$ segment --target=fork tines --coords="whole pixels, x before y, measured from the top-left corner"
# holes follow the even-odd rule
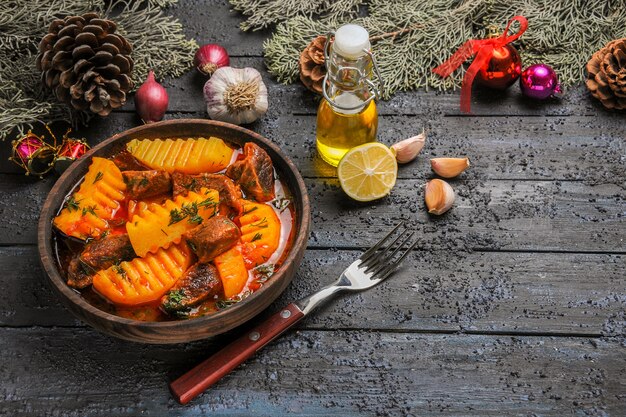
[[[372,274],[372,278],[384,279],[390,275],[401,263],[417,244],[417,240],[409,244],[415,234],[415,230],[411,232],[406,225],[403,230],[398,233],[397,237],[390,242],[391,238],[405,223],[401,222],[384,237],[367,251],[359,258],[361,262],[359,267],[364,267],[364,272]]]

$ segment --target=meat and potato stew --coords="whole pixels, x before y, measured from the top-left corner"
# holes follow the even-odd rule
[[[87,173],[82,180],[66,198],[63,206],[53,221],[59,263],[68,285],[78,291],[93,305],[119,316],[148,321],[158,321],[191,318],[211,314],[237,303],[261,287],[280,267],[292,244],[294,214],[289,191],[277,175],[269,155],[258,145],[249,142],[239,149],[217,137],[179,139],[136,139],[127,143],[125,148],[107,158],[93,157]]]

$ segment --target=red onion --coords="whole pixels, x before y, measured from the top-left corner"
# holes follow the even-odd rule
[[[153,71],[149,71],[147,79],[141,87],[137,91],[135,95],[135,105],[137,113],[146,124],[152,123],[162,119],[167,109],[169,100],[166,89],[155,80]]]
[[[205,75],[212,75],[214,71],[221,67],[229,66],[229,57],[225,48],[216,44],[207,44],[200,47],[197,51],[194,57],[194,64],[198,70],[200,72]]]

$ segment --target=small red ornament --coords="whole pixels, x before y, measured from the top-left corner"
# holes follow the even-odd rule
[[[89,145],[82,139],[75,139],[67,137],[68,131],[64,137],[62,142],[57,151],[56,157],[54,161],[54,168],[57,173],[61,174],[70,166],[72,162],[81,157],[90,149]]]
[[[43,137],[38,136],[29,131],[26,135],[12,142],[12,155],[9,159],[25,170],[26,175],[32,174],[42,176],[52,168],[52,162],[55,156],[55,148],[44,141]]]
[[[491,59],[486,64],[481,67],[476,75],[476,81],[482,85],[493,89],[504,90],[513,85],[520,76],[522,69],[522,65],[520,55],[512,45],[508,44],[502,47],[493,48]]]
[[[506,88],[516,80],[521,72],[521,62],[516,50],[508,48],[509,44],[520,37],[528,27],[528,20],[522,16],[515,16],[508,23],[504,32],[501,36],[485,39],[470,39],[464,44],[446,61],[432,71],[444,78],[449,76],[469,58],[475,56],[473,61],[467,70],[463,79],[461,94],[461,108],[463,112],[469,113],[471,108],[471,91],[473,83],[476,77],[494,88]],[[516,34],[508,35],[509,28],[514,21],[520,22],[520,29]],[[493,59],[495,66],[490,66]]]

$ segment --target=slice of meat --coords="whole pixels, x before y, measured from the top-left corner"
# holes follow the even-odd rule
[[[168,193],[172,190],[172,183],[170,174],[164,171],[150,170],[148,171],[123,171],[122,175],[127,187],[126,193],[128,197],[135,199],[142,199]]]
[[[212,264],[202,263],[197,263],[189,268],[170,290],[161,299],[161,308],[168,313],[184,312],[210,297],[220,294],[222,291],[222,284],[217,270]]]
[[[209,262],[217,256],[229,249],[237,243],[241,237],[241,233],[237,225],[225,216],[219,215],[203,221],[200,225],[186,233],[185,237],[188,245],[196,254],[200,262]]]
[[[140,163],[131,153],[124,149],[113,157],[113,161],[121,171],[136,171],[149,170],[149,168]]]
[[[274,171],[272,162],[268,154],[256,144],[249,142],[244,145],[244,159],[233,163],[227,170],[226,174],[241,186],[248,197],[250,196],[259,202],[265,202],[275,198],[274,189]]]
[[[106,269],[120,262],[133,259],[136,256],[127,234],[118,234],[116,235],[109,235],[97,240],[95,240],[87,244],[80,255],[75,256],[69,263],[67,273],[67,284],[73,288],[82,289],[92,284],[93,275],[99,270]]]
[[[78,289],[82,289],[92,284],[93,276],[96,271],[84,263],[80,258],[80,256],[75,256],[70,262],[68,266],[67,275],[67,283],[70,287]]]
[[[93,241],[86,245],[80,256],[80,260],[89,267],[93,269],[95,274],[96,270],[106,269],[123,261],[127,261],[137,257],[134,251],[129,238],[127,234],[116,234],[114,235],[108,235],[103,238]]]
[[[172,173],[173,192],[174,197],[181,194],[185,194],[189,191],[199,192],[201,188],[213,189],[218,191],[220,198],[220,203],[224,203],[235,211],[236,214],[240,214],[242,206],[241,201],[242,196],[240,188],[229,178],[222,174],[209,174],[191,175],[176,172]]]

